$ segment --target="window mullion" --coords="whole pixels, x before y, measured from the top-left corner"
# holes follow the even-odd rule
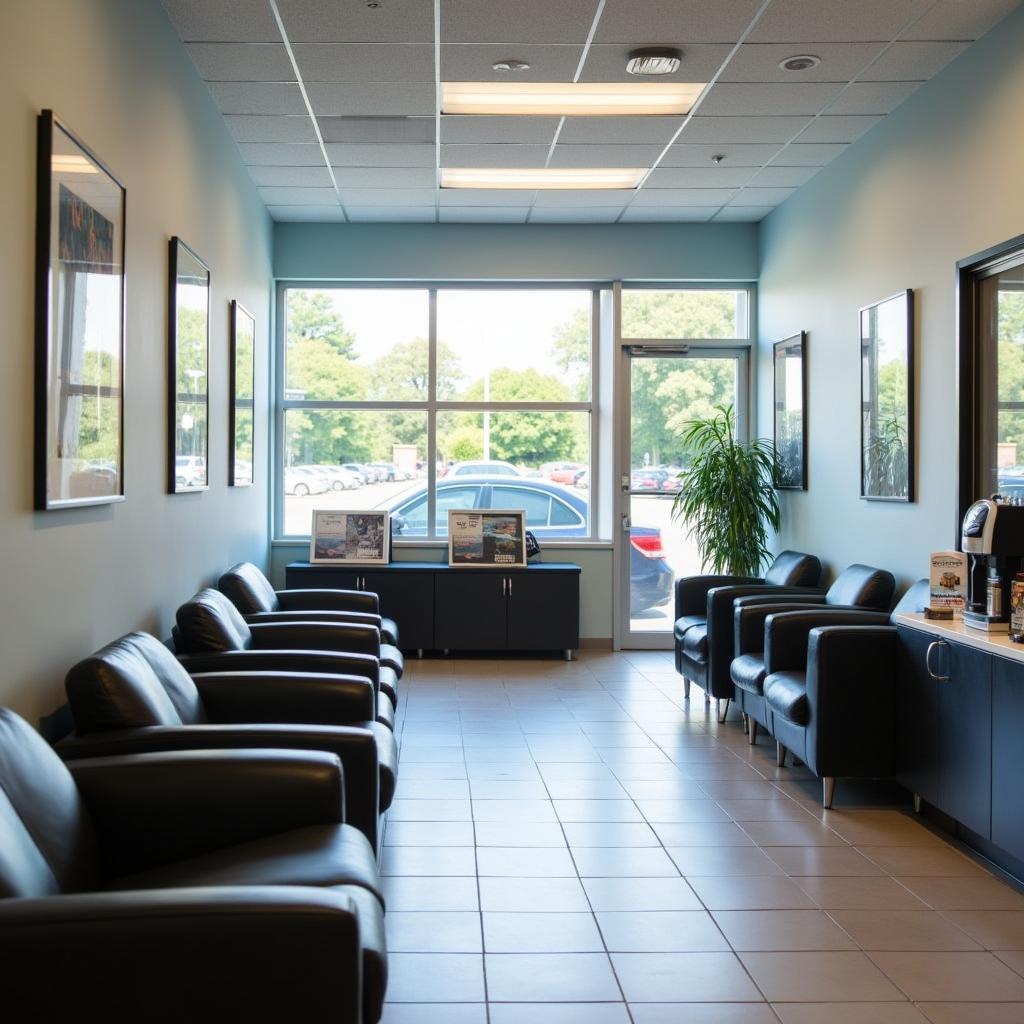
[[[437,419],[437,288],[431,288],[429,294],[428,341],[427,463],[427,539],[434,539],[436,535],[436,505]]]

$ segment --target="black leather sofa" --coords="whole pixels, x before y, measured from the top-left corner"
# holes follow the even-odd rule
[[[823,781],[823,807],[831,807],[837,778],[880,778],[894,774],[898,668],[897,634],[889,616],[876,616],[881,620],[870,624],[864,620],[877,614],[821,608],[771,614],[766,621],[764,696],[778,748],[778,763],[782,766],[789,750]],[[901,599],[892,613],[917,610],[929,601],[929,581],[920,579]]]
[[[799,599],[742,597],[734,602],[734,658],[730,667],[736,700],[744,716],[750,744],[756,743],[758,725],[771,732],[771,718],[764,694],[764,682],[766,675],[766,622],[769,617],[781,612],[807,609],[833,613],[847,612],[847,624],[853,624],[853,615],[866,616],[856,620],[866,625],[887,621],[896,581],[890,572],[855,563],[841,572],[824,595],[803,595]]]
[[[265,575],[251,562],[241,562],[231,567],[218,579],[218,589],[228,597],[248,622],[315,621],[347,622],[375,626],[380,631],[381,643],[399,647],[398,627],[393,619],[381,616],[378,595],[371,592],[337,589],[275,590]]]
[[[366,677],[282,672],[235,672],[201,673],[191,676],[164,645],[148,634],[137,632],[113,641],[70,669],[64,682],[76,730],[55,745],[65,759],[184,749],[271,748],[326,750],[340,758],[344,771],[346,820],[361,831],[377,851],[381,816],[391,803],[397,777],[397,747],[392,730],[372,720],[374,701],[372,684]]]
[[[372,1024],[380,1019],[388,979],[380,881],[368,841],[345,823],[342,769],[335,755],[316,751],[191,751],[84,760],[66,765],[28,724],[7,709],[0,709],[0,960],[4,1018],[13,1022],[102,1021],[106,1024],[179,1024],[183,1021],[304,1021],[337,1024]]]
[[[684,698],[689,698],[691,682],[704,690],[707,699],[716,698],[719,721],[724,721],[734,691],[729,672],[733,654],[734,631],[733,606],[737,598],[752,595],[772,596],[814,594],[824,593],[818,587],[822,565],[817,557],[796,551],[783,551],[775,559],[763,578],[722,575],[703,575],[680,578],[675,584],[675,612],[674,641],[676,670],[684,677]]]

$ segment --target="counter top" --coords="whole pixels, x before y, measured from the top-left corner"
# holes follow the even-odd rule
[[[926,619],[922,613],[898,613],[893,615],[893,622],[897,625],[908,626],[934,635],[938,638],[967,645],[993,655],[1024,663],[1024,644],[1014,643],[1006,633],[990,633],[965,626],[961,620],[936,620]]]

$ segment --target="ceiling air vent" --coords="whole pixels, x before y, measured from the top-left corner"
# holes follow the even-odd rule
[[[435,121],[433,117],[318,116],[317,120],[324,140],[329,143],[433,143],[435,139]]]

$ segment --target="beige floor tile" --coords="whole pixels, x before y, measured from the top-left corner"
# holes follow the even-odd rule
[[[858,910],[879,909],[926,909],[922,901],[890,877],[825,876],[819,877],[808,876],[797,878],[798,883],[822,909],[851,909]]]
[[[696,877],[715,876],[782,875],[782,868],[762,850],[752,845],[731,847],[668,847],[667,852],[683,875]]]
[[[882,870],[859,852],[849,847],[836,847],[819,846],[815,847],[771,847],[766,850],[768,856],[788,874],[794,876],[877,876],[883,874]]]
[[[831,917],[865,950],[892,951],[975,951],[982,948],[964,932],[940,913],[932,910],[837,910],[830,911]]]
[[[867,956],[859,952],[785,952],[781,953],[743,953],[740,958],[760,989],[771,1002],[872,1001],[902,1001],[904,997]]]
[[[924,846],[945,845],[943,840],[911,816],[897,811],[845,810],[824,812],[824,818],[830,827],[854,846]]]
[[[774,1003],[773,1008],[783,1024],[861,1024],[925,1024],[927,1018],[910,1003],[887,1002],[881,1003]]]
[[[1024,1001],[1024,980],[989,952],[879,952],[870,954],[877,966],[913,1001],[963,1001],[978,1002]]]
[[[867,846],[859,848],[861,853],[890,875],[934,876],[973,876],[990,877],[989,872],[977,863],[949,845],[918,846]]]
[[[1019,975],[1024,976],[1024,951],[1018,950],[1003,950],[994,952],[999,959]]]
[[[746,911],[715,911],[712,915],[732,947],[737,952],[856,950],[856,944],[826,913],[816,910],[788,910]]]
[[[1010,950],[1024,950],[1024,911],[953,910],[944,911],[944,915],[987,949]]]
[[[993,877],[929,877],[900,875],[898,880],[935,909],[962,910],[1024,910],[1024,897],[1005,883]]]
[[[1020,1024],[1024,1019],[1024,1003],[976,1003],[954,1002],[940,1003],[922,1002],[919,1007],[932,1024]]]
[[[726,813],[738,822],[791,821],[807,822],[813,819],[805,808],[796,802],[780,794],[777,799],[721,799],[719,803]]]
[[[693,877],[688,880],[700,899],[709,910],[758,910],[813,909],[814,903],[795,881],[783,875],[763,876],[727,876]]]
[[[630,1003],[630,1011],[634,1024],[731,1024],[778,1024],[778,1019],[767,1003],[687,1003],[682,1007],[677,1003]],[[592,1024],[588,1019],[584,1024]]]
[[[783,846],[847,846],[848,842],[823,824],[810,819],[806,821],[792,821],[744,822],[743,829],[757,845],[766,847]]]

